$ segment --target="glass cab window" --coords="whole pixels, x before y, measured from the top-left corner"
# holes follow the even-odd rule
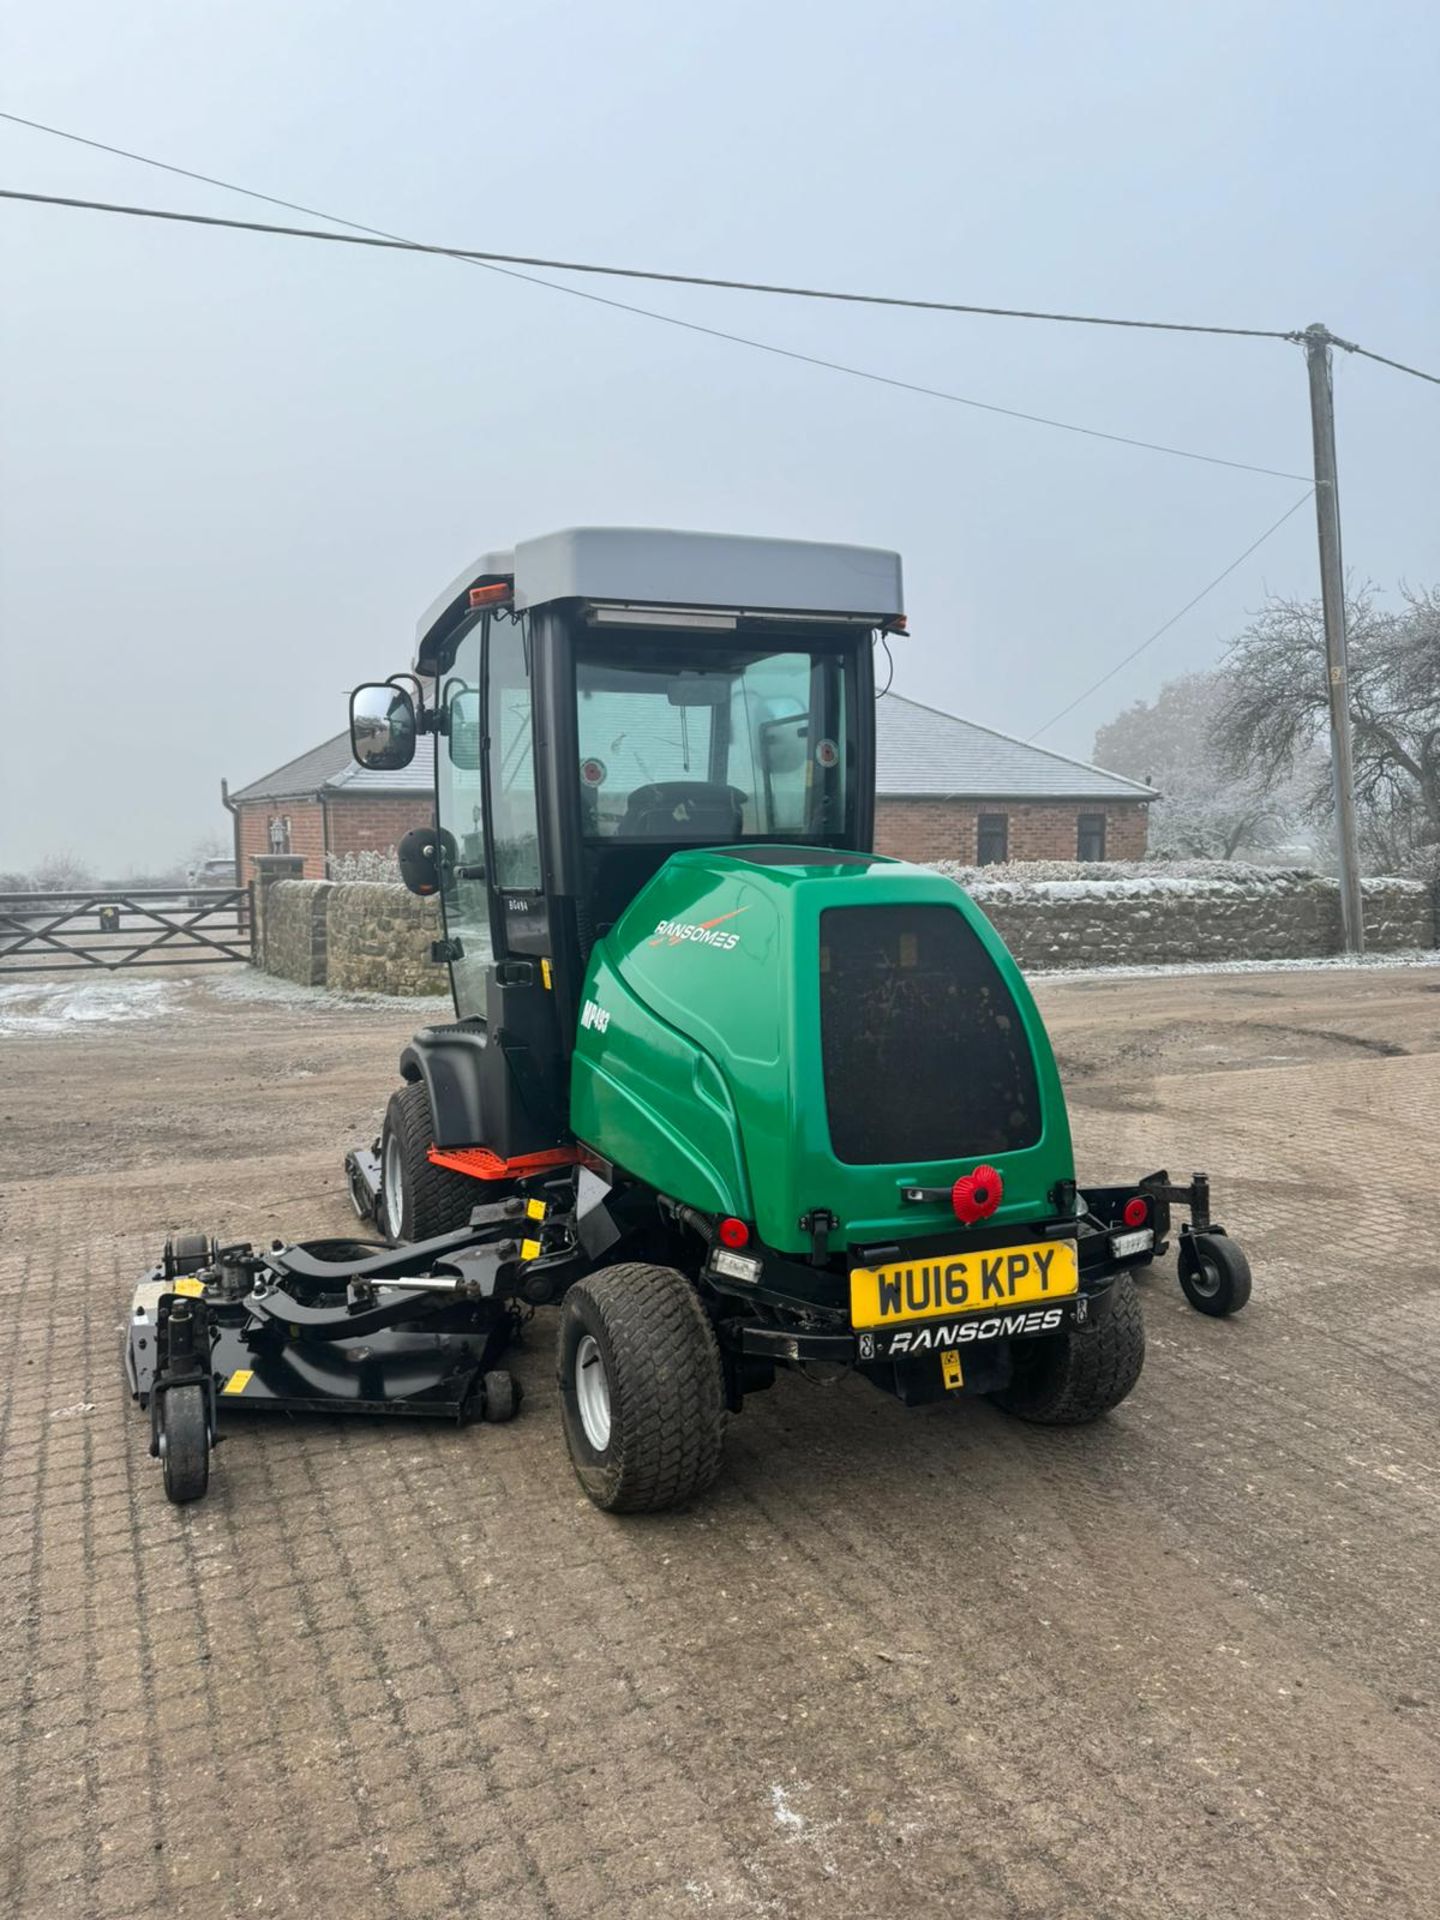
[[[845,679],[840,655],[792,648],[688,643],[681,649],[646,641],[586,635],[577,645],[576,674],[583,835],[588,842],[717,843],[745,840],[821,840],[844,833],[852,774],[846,740]]]
[[[491,824],[496,888],[503,892],[536,892],[542,887],[533,742],[528,616],[504,610],[489,614],[488,713]]]
[[[481,704],[482,623],[477,618],[461,638],[451,667],[436,689],[436,699],[445,720],[436,742],[436,806],[444,850],[441,900],[447,938],[459,944],[460,954],[450,963],[457,1008],[462,1017],[484,1014],[485,974],[492,958],[487,877],[482,754],[483,730]]]

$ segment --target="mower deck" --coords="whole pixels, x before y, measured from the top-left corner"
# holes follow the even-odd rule
[[[176,1235],[134,1293],[124,1360],[131,1394],[151,1414],[151,1452],[163,1462],[168,1496],[182,1502],[203,1495],[222,1413],[273,1412],[505,1420],[518,1409],[518,1388],[500,1364],[527,1308],[553,1300],[575,1282],[602,1272],[625,1234],[625,1194],[590,1172],[554,1169],[536,1177],[531,1190],[476,1206],[467,1227],[397,1249],[344,1239],[276,1247],[259,1255],[246,1244],[222,1248],[203,1235]],[[1162,1171],[1133,1185],[1070,1193],[1065,1217],[1042,1229],[1056,1249],[1073,1248],[1073,1284],[1055,1296],[977,1294],[961,1312],[940,1310],[939,1282],[964,1267],[994,1274],[1025,1251],[1013,1233],[980,1233],[957,1252],[954,1234],[911,1243],[906,1271],[934,1293],[935,1306],[916,1303],[894,1325],[866,1326],[854,1310],[854,1266],[827,1259],[823,1247],[811,1262],[759,1248],[739,1257],[708,1237],[708,1223],[685,1207],[674,1209],[676,1225],[703,1239],[696,1279],[709,1308],[729,1409],[772,1384],[779,1368],[848,1367],[911,1406],[955,1393],[1001,1394],[1012,1386],[1022,1351],[1039,1339],[1098,1330],[1114,1308],[1116,1279],[1167,1250],[1173,1204],[1192,1213],[1180,1229],[1180,1280],[1192,1304],[1211,1315],[1236,1311],[1249,1292],[1245,1257],[1210,1218],[1208,1181],[1202,1173],[1180,1187]],[[346,1159],[356,1210],[368,1219],[381,1214],[377,1156],[360,1148]]]

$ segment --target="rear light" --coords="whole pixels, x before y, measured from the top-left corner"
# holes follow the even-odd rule
[[[1146,1225],[1150,1217],[1150,1207],[1147,1199],[1137,1195],[1128,1200],[1125,1204],[1122,1217],[1125,1227],[1134,1229]]]
[[[994,1214],[1003,1199],[1003,1179],[996,1168],[983,1163],[970,1173],[957,1178],[951,1192],[953,1210],[962,1223],[973,1224]]]
[[[735,1250],[744,1249],[750,1242],[750,1229],[745,1222],[735,1217],[726,1217],[721,1220],[718,1230],[718,1236],[723,1246]]]

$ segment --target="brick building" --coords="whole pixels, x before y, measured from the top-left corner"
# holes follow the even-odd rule
[[[890,693],[877,703],[876,848],[880,852],[917,860],[952,859],[973,864],[1029,859],[1136,860],[1145,853],[1151,788]],[[254,878],[253,855],[285,852],[303,857],[306,877],[325,878],[327,857],[387,848],[431,816],[432,739],[424,736],[410,768],[388,773],[363,771],[351,758],[347,733],[340,735],[226,797],[235,822],[237,871],[242,884]]]
[[[1146,853],[1149,804],[1159,796],[1152,788],[891,693],[877,703],[877,785],[875,842],[877,851],[919,861],[945,859],[983,865],[1005,860],[1135,860]]]
[[[244,885],[254,878],[253,856],[286,852],[303,858],[305,878],[327,878],[327,857],[392,848],[409,828],[431,818],[432,762],[429,752],[418,752],[410,767],[396,772],[370,772],[359,767],[351,757],[347,731],[224,798],[233,816],[238,879]]]

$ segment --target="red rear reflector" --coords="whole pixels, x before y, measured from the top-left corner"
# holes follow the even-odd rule
[[[481,606],[509,599],[513,592],[513,582],[504,581],[499,583],[471,588],[469,592],[469,604],[472,609]]]
[[[1150,1211],[1148,1200],[1140,1196],[1135,1196],[1126,1202],[1123,1211],[1123,1221],[1127,1228],[1138,1228],[1145,1225],[1149,1221]]]
[[[725,1247],[735,1250],[743,1249],[750,1241],[750,1230],[746,1223],[735,1217],[726,1217],[719,1223],[718,1234],[721,1242]]]

